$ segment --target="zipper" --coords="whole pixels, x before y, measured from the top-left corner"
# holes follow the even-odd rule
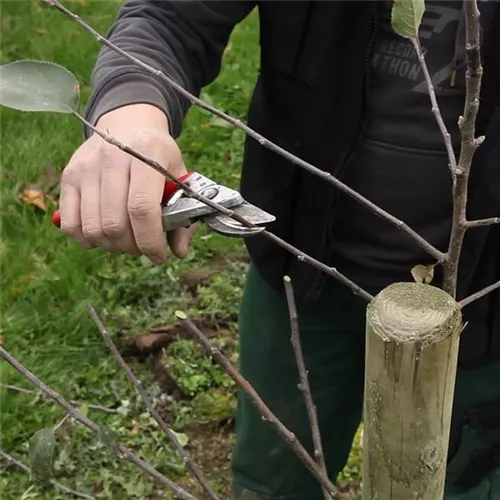
[[[378,8],[377,1],[371,1],[370,6],[372,19],[371,32],[366,48],[364,67],[363,104],[363,114],[358,131],[347,156],[336,176],[340,180],[348,165],[352,162],[356,155],[363,139],[369,123],[369,116],[367,109],[371,92],[371,63],[373,55],[373,51],[378,33]],[[318,272],[309,292],[305,295],[304,300],[317,299],[322,290],[325,281],[327,277],[326,273]],[[330,216],[327,228],[324,232],[322,242],[322,248],[329,248],[328,244],[331,240],[331,225],[338,202],[338,196],[335,196],[329,210]]]

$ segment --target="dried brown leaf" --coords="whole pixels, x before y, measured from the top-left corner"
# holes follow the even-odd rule
[[[419,283],[429,284],[432,282],[434,275],[434,270],[435,264],[425,265],[420,264],[412,268],[411,273],[415,281]]]
[[[33,205],[45,212],[48,210],[47,201],[49,201],[54,204],[57,202],[48,194],[44,190],[40,185],[36,184],[30,184],[25,186],[22,192],[18,194],[18,198],[24,202],[29,205]]]

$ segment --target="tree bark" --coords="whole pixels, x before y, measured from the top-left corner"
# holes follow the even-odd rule
[[[460,332],[462,327],[462,320],[459,306],[449,294],[433,286],[419,283],[395,283],[382,290],[369,305],[367,310],[364,424],[363,500],[443,500],[444,485]]]

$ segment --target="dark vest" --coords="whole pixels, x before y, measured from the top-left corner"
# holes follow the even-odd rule
[[[367,122],[365,103],[370,91],[370,58],[377,27],[376,1],[322,2],[283,1],[259,3],[262,65],[248,115],[248,124],[267,138],[321,169],[341,178],[356,150],[361,133]],[[244,198],[275,215],[278,219],[267,229],[322,262],[327,262],[331,247],[331,228],[338,192],[334,186],[310,174],[262,146],[252,139],[247,137],[241,187]],[[481,103],[476,134],[488,137],[475,156],[470,181],[468,216],[470,220],[500,215],[500,8],[497,7],[489,39],[485,40],[482,58],[484,72]],[[316,270],[258,235],[247,240],[247,247],[258,270],[272,287],[281,292],[283,274],[292,276],[299,303],[312,300],[320,294],[325,281],[332,278]],[[460,362],[471,366],[500,356],[500,293],[493,293],[464,309],[464,319],[470,323],[462,335]],[[458,300],[499,279],[500,227],[469,229],[465,239],[459,276]]]

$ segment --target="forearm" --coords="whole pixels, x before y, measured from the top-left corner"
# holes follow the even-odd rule
[[[219,72],[223,51],[234,26],[246,16],[256,4],[255,0],[242,1],[188,0],[178,1],[128,0],[120,10],[116,20],[108,34],[108,39],[125,51],[153,67],[162,71],[191,93],[198,95],[201,89],[215,79]],[[163,81],[118,54],[110,48],[104,47],[100,52],[92,77],[93,92],[87,105],[86,116],[93,124],[104,114],[119,107],[130,104],[147,103],[159,108],[167,115],[172,136],[176,137],[180,134],[183,118],[189,106],[189,102]]]

